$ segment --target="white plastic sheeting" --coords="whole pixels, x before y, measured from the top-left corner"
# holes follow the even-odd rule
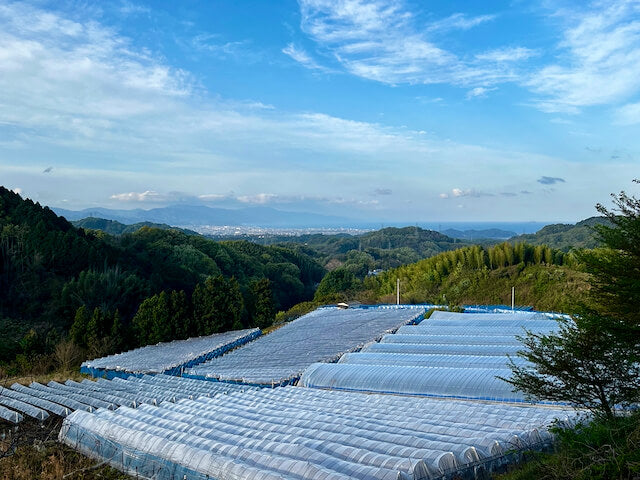
[[[15,424],[20,422],[23,420],[23,416],[17,412],[0,405],[0,419],[10,422]]]
[[[533,312],[523,312],[500,314],[469,314],[435,311],[431,317],[416,325],[402,326],[397,333],[384,336],[379,343],[372,343],[359,352],[344,355],[337,364],[314,364],[307,369],[299,381],[299,385],[316,388],[427,396],[434,396],[514,402],[524,402],[522,393],[512,391],[513,387],[502,379],[511,377],[509,356],[516,363],[522,365],[527,363],[515,354],[524,348],[516,335],[524,333],[525,329],[540,333],[548,333],[558,328],[557,322]]]
[[[45,411],[35,406],[13,398],[7,397],[3,397],[0,393],[0,405],[7,407],[29,416],[36,419],[40,420],[44,420],[49,417],[49,414]]]
[[[28,387],[16,383],[9,389],[0,387],[0,417],[15,422],[22,421],[22,413],[40,420],[46,419],[50,413],[64,417],[74,410],[92,411],[96,409],[107,410],[121,406],[130,407],[137,407],[143,404],[157,404],[164,401],[176,401],[182,399],[192,399],[201,396],[210,397],[235,391],[243,391],[255,388],[247,386],[183,378],[166,375],[145,376],[139,377],[131,377],[127,379],[117,378],[112,380],[100,379],[96,381],[84,380],[80,383],[68,379],[64,384],[52,381],[47,386],[34,382]],[[16,412],[6,413],[7,407]]]
[[[306,367],[315,362],[335,362],[343,353],[360,349],[365,344],[375,340],[407,323],[420,319],[424,313],[423,308],[412,308],[387,306],[383,308],[378,307],[343,309],[327,307],[318,309],[226,355],[214,359],[187,371],[188,375],[254,384],[285,384],[299,377]]]
[[[0,396],[13,398],[37,407],[57,415],[64,417],[70,413],[70,409],[61,405],[39,398],[7,388],[0,388]]]
[[[142,406],[137,409],[122,407],[114,411],[100,410],[95,414],[79,411],[67,416],[60,432],[60,440],[90,456],[101,459],[126,472],[147,478],[164,479],[186,478],[200,480],[213,477],[218,480],[261,479],[379,479],[386,480],[435,478],[467,466],[482,463],[490,469],[503,463],[508,450],[539,446],[550,438],[545,428],[554,420],[570,421],[571,413],[563,410],[480,403],[315,390],[296,387],[232,392],[224,396]]]
[[[499,401],[520,402],[525,400],[520,392],[513,392],[510,385],[497,377],[509,378],[511,372],[508,368],[483,367],[475,368],[471,365],[466,368],[445,367],[439,366],[432,367],[416,366],[345,364],[323,364],[317,363],[308,368],[299,381],[299,385],[308,387],[370,392],[427,396],[432,396]]]
[[[455,344],[424,344],[390,343],[373,343],[363,348],[362,352],[391,353],[433,354],[450,355],[492,356],[501,355],[514,355],[522,348],[521,345],[477,345]]]
[[[423,326],[436,325],[482,326],[498,326],[511,325],[526,326],[530,322],[550,322],[551,325],[555,324],[555,321],[538,312],[524,312],[516,311],[512,313],[461,313],[435,310]]]
[[[184,366],[189,367],[195,364],[225,353],[230,348],[238,346],[259,336],[261,332],[256,328],[251,329],[232,331],[207,336],[156,344],[121,353],[84,362],[81,367],[82,371],[98,377],[104,371],[112,371],[132,373],[155,373],[170,372],[174,374],[179,374],[179,369]]]
[[[397,353],[356,352],[358,353],[348,353],[342,356],[338,363],[370,365],[420,366],[431,367],[454,367],[463,368],[468,367],[481,368],[507,368],[510,359],[503,355],[486,355],[482,356],[462,355],[427,354]],[[519,357],[512,357],[513,361],[519,364],[528,363]]]
[[[471,331],[467,331],[465,335],[430,335],[402,334],[388,335],[381,339],[381,343],[401,343],[424,344],[449,344],[486,345],[519,345],[520,343],[514,335],[482,335],[482,331],[474,335]]]

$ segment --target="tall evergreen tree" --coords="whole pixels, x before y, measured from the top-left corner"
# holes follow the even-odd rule
[[[266,278],[252,281],[249,286],[250,298],[249,314],[250,318],[250,324],[262,329],[272,325],[276,314],[271,282]]]

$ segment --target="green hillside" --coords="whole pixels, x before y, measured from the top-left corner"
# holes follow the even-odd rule
[[[149,342],[212,333],[221,329],[250,326],[259,317],[263,326],[274,318],[275,312],[311,298],[325,271],[314,259],[300,252],[277,246],[262,246],[243,241],[218,242],[178,231],[144,227],[134,232],[113,236],[99,231],[77,228],[47,209],[0,186],[0,361],[10,361],[18,354],[30,359],[54,350],[70,331],[80,346],[90,346],[92,337],[110,340],[99,347],[104,353]],[[203,322],[197,315],[206,310],[209,316],[227,319],[230,323]],[[156,332],[150,336],[141,330],[140,325],[147,325]],[[161,325],[171,318],[171,328],[166,329]],[[146,313],[152,312],[153,323],[149,324]],[[140,314],[139,306],[146,302],[146,310]],[[259,304],[263,311],[255,311]]]
[[[88,217],[80,220],[71,221],[71,224],[76,227],[85,229],[98,230],[102,231],[111,235],[119,235],[135,232],[143,227],[155,228],[165,230],[177,230],[190,235],[199,235],[195,231],[173,227],[169,225],[149,222],[141,222],[133,224],[124,224],[114,220],[109,220],[101,218],[92,217]]]
[[[593,228],[594,225],[610,225],[610,221],[605,217],[591,217],[574,224],[555,224],[547,225],[537,232],[533,234],[525,234],[514,237],[508,241],[512,243],[523,242],[534,245],[547,245],[553,248],[567,252],[574,248],[594,248],[599,246],[599,242],[596,238]]]
[[[490,248],[478,246],[467,247],[437,255],[413,264],[403,266],[366,279],[356,296],[382,303],[395,301],[396,278],[400,278],[402,303],[441,303],[454,305],[471,304],[511,304],[511,286],[516,287],[516,303],[520,305],[532,305],[535,309],[571,312],[587,290],[587,276],[578,270],[574,256],[543,246],[534,246],[521,243],[513,246],[507,242]]]
[[[416,227],[405,227],[401,228],[389,227],[359,235],[339,234],[309,234],[297,236],[273,235],[241,237],[264,245],[279,245],[296,249],[315,258],[329,270],[341,267],[347,268],[362,279],[370,270],[381,269],[385,270],[421,260],[443,252],[469,245],[472,243],[449,237],[437,232]],[[487,240],[487,244],[496,243]]]

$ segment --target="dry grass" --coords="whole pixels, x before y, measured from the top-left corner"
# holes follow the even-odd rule
[[[46,374],[39,374],[11,377],[0,377],[0,385],[3,386],[8,387],[14,383],[18,383],[24,385],[28,385],[33,382],[37,382],[42,384],[46,384],[51,381],[54,381],[62,383],[69,379],[77,381],[80,381],[86,378],[92,378],[89,376],[81,373],[77,370],[62,370]]]
[[[26,420],[17,426],[11,426],[7,424],[0,424],[0,430],[3,434],[0,438],[0,480],[60,480],[64,479],[75,480],[103,479],[112,480],[131,480],[132,478],[116,470],[98,463],[62,444],[57,441],[57,436],[63,419],[54,416],[44,422],[32,420]]]

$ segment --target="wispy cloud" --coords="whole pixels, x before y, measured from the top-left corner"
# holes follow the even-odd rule
[[[468,30],[472,28],[495,19],[497,15],[489,15],[469,16],[462,13],[455,13],[448,17],[431,23],[426,30],[433,31],[464,30]]]
[[[135,192],[119,193],[111,195],[110,199],[122,202],[150,203],[166,202],[170,200],[170,196],[158,193],[158,192],[148,190],[143,192]]]
[[[500,63],[515,62],[526,60],[539,54],[538,50],[522,47],[506,47],[492,50],[476,55],[476,59],[483,61]]]
[[[496,90],[496,88],[478,87],[476,87],[467,92],[466,98],[468,99],[477,98],[482,98],[486,97],[489,92],[492,91]]]
[[[350,73],[357,76],[389,84],[407,83],[412,84],[450,83],[458,85],[486,85],[514,79],[513,69],[506,64],[527,58],[528,50],[512,46],[512,56],[487,53],[485,59],[480,57],[467,60],[437,45],[433,37],[453,29],[469,29],[493,19],[494,15],[484,15],[473,17],[458,14],[433,22],[426,29],[419,25],[412,13],[402,0],[376,0],[364,2],[360,0],[299,0],[302,18],[301,28],[322,49]]]
[[[327,72],[331,70],[319,64],[301,47],[299,47],[292,43],[289,43],[286,47],[281,50],[285,54],[308,69]]]
[[[539,70],[524,84],[539,96],[534,104],[541,110],[551,112],[577,113],[584,107],[599,105],[614,104],[640,92],[640,3],[634,0],[618,0],[616,1],[594,1],[584,10],[562,10],[555,12],[554,17],[566,25],[562,40],[558,46],[558,61]]]
[[[559,177],[555,177],[543,176],[536,181],[539,183],[545,185],[551,185],[559,183],[566,183],[565,179]]]
[[[442,193],[438,196],[443,199],[453,198],[468,197],[478,198],[481,197],[488,197],[493,196],[493,194],[484,192],[478,191],[474,189],[469,189],[453,188],[450,193]]]
[[[630,103],[618,108],[615,113],[615,118],[617,123],[623,125],[634,125],[640,123],[640,102],[636,103]]]

